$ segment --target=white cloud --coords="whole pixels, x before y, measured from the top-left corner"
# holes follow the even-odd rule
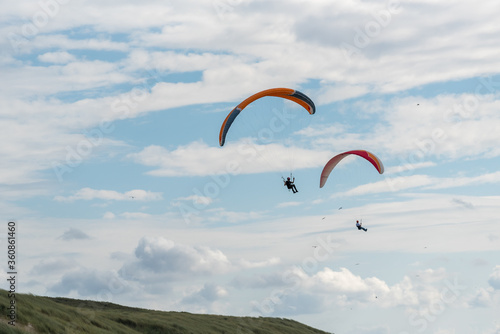
[[[226,64],[242,63],[245,60],[235,55],[222,55],[209,52],[199,53],[188,53],[176,51],[154,52],[150,52],[143,50],[132,50],[127,60],[131,64],[127,64],[129,67],[141,69],[146,68],[154,68],[161,73],[165,71],[169,73],[177,73],[199,71],[204,71],[211,68],[222,68]],[[230,101],[233,97],[231,95],[229,99]]]
[[[493,294],[494,292],[484,288],[479,288],[475,293],[475,295],[471,297],[468,301],[468,305],[471,307],[476,307],[489,308],[493,307],[495,303],[493,299]]]
[[[125,264],[120,271],[125,277],[139,275],[150,275],[150,273],[161,274],[165,274],[173,278],[182,279],[185,277],[193,275],[207,275],[225,272],[230,268],[231,264],[227,257],[219,250],[203,246],[192,246],[176,243],[163,237],[151,238],[141,238],[135,251],[136,259],[135,261]]]
[[[415,107],[413,98],[399,101],[395,100],[392,108],[388,110],[385,117],[390,125],[388,129],[381,128],[376,134],[392,152],[402,154],[403,161],[422,162],[433,157],[449,157],[455,159],[465,156],[469,157],[479,157],[485,154],[492,153],[493,143],[499,139],[498,134],[492,132],[494,127],[498,126],[500,119],[497,115],[492,114],[492,110],[498,109],[498,100],[491,95],[479,96],[468,94],[460,95],[442,95],[426,101],[424,108]],[[471,107],[467,106],[470,101],[475,104]],[[397,136],[398,140],[394,141],[394,136]],[[385,136],[382,131],[386,132]]]
[[[377,305],[377,307],[391,309],[395,307],[406,309],[408,313],[415,315],[419,312],[432,310],[431,306],[437,303],[443,303],[443,307],[450,308],[462,297],[465,287],[449,279],[447,274],[440,270],[436,273],[431,269],[426,270],[428,276],[435,276],[430,280],[413,280],[406,276],[399,282],[390,285],[376,277],[363,277],[354,274],[346,268],[341,268],[337,271],[326,267],[316,273],[308,274],[299,268],[294,268],[284,272],[280,277],[281,281],[269,296],[262,300],[253,302],[255,310],[278,316],[285,314],[306,314],[312,311],[307,307],[313,307],[313,313],[321,313],[320,309],[339,307],[344,309],[348,307]],[[240,280],[236,282],[238,287],[246,286],[257,287],[246,282]]]
[[[228,292],[224,287],[213,284],[205,284],[201,289],[184,298],[182,302],[192,304],[198,304],[211,303],[227,296]]]
[[[34,37],[30,42],[23,46],[23,51],[34,51],[37,49],[52,49],[75,50],[84,50],[107,51],[115,51],[126,52],[131,48],[127,43],[121,42],[116,42],[106,38],[95,38],[73,39],[64,34],[56,34],[47,35],[41,34]]]
[[[60,280],[49,287],[49,291],[50,291],[59,295],[67,295],[72,292],[76,292],[79,296],[86,297],[90,297],[96,300],[106,299],[110,293],[119,294],[130,289],[129,284],[121,279],[114,271],[106,271],[92,270],[84,268],[80,268],[64,274]]]
[[[106,212],[103,216],[104,219],[113,219],[117,216],[114,213],[110,212]]]
[[[448,189],[457,187],[476,186],[484,184],[491,184],[500,183],[500,172],[496,172],[470,177],[463,176],[450,178],[439,178],[426,175],[397,176],[393,177],[389,176],[384,178],[384,180],[376,182],[364,184],[342,193],[335,194],[331,197],[349,196],[353,196],[365,194],[391,192],[397,192],[410,189],[418,189],[418,188],[426,190],[431,189]],[[465,203],[455,199],[454,202],[460,204],[465,205]]]
[[[385,168],[384,175],[401,174],[409,173],[417,169],[431,167],[433,167],[437,165],[437,163],[429,161],[423,161],[425,162],[410,163],[412,164],[408,163],[403,165],[393,166],[389,168]]]
[[[342,101],[348,99],[357,97],[362,96],[370,92],[370,88],[362,85],[348,85],[344,86],[338,85],[331,87],[325,87],[318,93],[317,102],[319,105],[333,103],[331,102]]]
[[[60,274],[65,272],[65,271],[74,269],[77,265],[73,260],[65,258],[55,257],[51,257],[41,261],[30,270],[30,274],[34,275],[38,277],[46,275],[56,274]]]
[[[186,202],[191,202],[195,205],[209,206],[212,202],[213,204],[213,198],[208,196],[192,195],[190,196],[177,198],[175,202],[172,204],[175,206],[179,206],[179,202],[183,202],[188,201]]]
[[[289,161],[290,149],[276,144],[260,145],[244,142],[233,144],[227,144],[222,148],[209,146],[203,142],[194,142],[187,145],[180,146],[176,149],[171,151],[159,146],[150,146],[138,153],[129,154],[128,157],[141,164],[158,168],[147,173],[156,176],[177,176],[194,175],[198,176],[219,175],[224,178],[223,183],[229,182],[232,175],[258,173],[274,171],[284,171],[289,169]],[[294,161],[295,169],[318,167],[323,163],[328,153],[321,151],[313,151],[304,149],[294,148],[294,155],[298,158]]]
[[[272,272],[270,273],[262,274],[256,275],[258,274],[251,275],[243,273],[239,274],[231,281],[231,285],[238,289],[259,289],[276,288],[280,288],[284,285],[282,272]]]
[[[129,83],[133,83],[133,77],[124,71],[120,70],[120,65],[115,63],[99,60],[79,60],[71,62],[66,62],[49,66],[31,66],[19,64],[18,66],[12,66],[4,71],[4,79],[0,83],[2,90],[2,97],[6,99],[9,104],[19,104],[28,102],[28,104],[53,104],[60,106],[62,103],[56,99],[48,97],[58,94],[66,93],[67,94],[85,90],[94,90],[99,87],[107,87],[118,84]],[[99,102],[102,93],[91,93],[92,97],[82,98],[79,105]],[[65,102],[63,107],[63,111],[69,112],[71,103]],[[51,115],[56,115],[58,110],[46,110]],[[46,102],[41,96],[47,97]],[[8,109],[9,114],[14,110]],[[91,114],[99,111],[95,109]],[[103,107],[100,111],[102,116]],[[70,116],[75,117],[75,113]],[[20,90],[18,87],[24,87]],[[16,97],[19,101],[15,101]]]
[[[422,187],[433,183],[433,179],[426,175],[414,175],[410,176],[387,177],[382,181],[361,185],[346,192],[342,194],[337,194],[333,196],[352,196],[364,194],[384,192],[397,192],[403,190]]]
[[[198,225],[209,223],[221,223],[225,224],[228,223],[232,224],[249,221],[253,221],[263,219],[266,217],[265,212],[249,211],[234,211],[219,207],[213,208],[208,207],[208,202],[203,202],[190,204],[186,204],[183,202],[179,202],[172,205],[178,209],[184,220],[184,222],[189,224],[194,223]]]
[[[243,259],[240,260],[238,265],[245,269],[252,268],[259,268],[273,266],[278,264],[282,261],[278,258],[274,257],[267,260],[258,262],[254,262]]]
[[[313,137],[318,138],[325,137],[329,137],[337,135],[344,135],[348,130],[348,126],[344,124],[340,123],[333,123],[332,125],[324,126],[326,125],[313,126],[309,126],[299,131],[298,134],[302,135],[306,137]]]
[[[142,220],[147,219],[152,217],[152,215],[147,213],[139,212],[125,212],[120,214],[120,217],[122,217],[126,219],[131,219]]]
[[[363,125],[368,119],[374,123],[368,128],[354,126],[348,123],[330,126],[321,125],[308,128],[301,133],[314,139],[314,148],[327,148],[337,153],[348,149],[361,148],[375,152],[383,162],[386,158],[393,158],[399,166],[387,166],[387,174],[410,172],[418,168],[435,166],[438,162],[452,160],[489,158],[499,156],[500,152],[495,144],[500,140],[500,135],[493,130],[500,125],[500,116],[494,112],[500,105],[498,94],[477,95],[470,93],[462,94],[444,94],[429,98],[410,97],[406,98],[394,98],[390,101],[374,100],[355,102],[355,106],[359,111],[353,115],[356,121]],[[484,82],[479,79],[477,84],[487,92],[486,85],[500,90],[500,82]]]
[[[215,208],[213,209],[208,209],[203,212],[202,216],[206,216],[205,219],[206,221],[223,222],[236,223],[244,221],[258,220],[264,218],[264,213],[260,212],[251,211],[245,212],[234,211],[228,210],[221,208]]]
[[[279,203],[276,207],[278,208],[282,208],[298,206],[302,204],[302,202],[290,201],[291,202],[287,202]]]
[[[62,64],[68,63],[75,60],[76,58],[75,56],[69,53],[64,51],[65,52],[48,52],[38,56],[38,59],[43,62],[51,63]]]
[[[467,306],[474,308],[474,307],[485,308],[491,309],[500,304],[500,265],[496,265],[493,269],[493,273],[489,277],[488,282],[489,286],[476,288],[473,294],[468,298],[467,302]]]
[[[485,16],[494,18],[494,9],[487,13],[480,9],[463,5],[450,11],[432,4],[400,4],[401,10],[391,16],[389,24],[369,40],[369,45],[359,49],[360,57],[349,63],[339,49],[343,42],[353,44],[357,30],[352,28],[363,29],[368,22],[376,22],[374,15],[386,9],[387,5],[357,2],[355,7],[344,3],[318,3],[306,9],[299,4],[292,3],[278,11],[262,11],[259,3],[241,3],[229,6],[230,10],[220,14],[212,5],[197,2],[188,9],[184,3],[176,2],[170,6],[163,3],[143,5],[133,4],[124,5],[119,13],[112,7],[100,4],[97,12],[89,12],[75,3],[61,8],[61,13],[44,29],[46,33],[35,36],[28,44],[57,46],[61,49],[90,47],[92,39],[53,44],[38,40],[53,38],[59,29],[66,30],[76,27],[89,26],[97,31],[132,33],[131,43],[144,48],[168,45],[172,48],[205,50],[209,52],[222,50],[241,58],[266,59],[254,66],[261,75],[251,76],[258,80],[271,73],[264,81],[275,82],[271,77],[285,77],[284,82],[301,82],[308,76],[325,79],[331,82],[347,82],[347,87],[371,86],[381,90],[393,90],[418,86],[445,78],[450,80],[484,74],[490,68],[498,68],[495,56],[498,46],[489,40],[499,28],[487,24],[488,20],[480,19]],[[443,28],[452,37],[440,39],[435,34],[435,22],[443,22],[444,15],[446,24]],[[115,44],[114,49],[127,50],[127,43],[97,40],[102,43]],[[481,66],[471,67],[466,65],[470,57],[482,59]],[[473,53],[466,56],[459,54],[466,40]],[[469,22],[467,32],[460,21]],[[246,76],[239,82],[249,82],[250,77]],[[279,5],[275,2],[271,2],[269,8]],[[377,86],[382,77],[384,85]],[[296,16],[297,11],[303,15]],[[199,31],[205,32],[201,37]]]
[[[122,193],[116,191],[108,190],[99,190],[88,188],[82,188],[73,195],[65,197],[63,196],[57,196],[53,199],[60,202],[73,202],[79,200],[93,200],[97,199],[102,200],[127,201],[155,201],[163,199],[161,193],[157,193],[138,189],[132,190]]]
[[[461,177],[449,178],[437,179],[433,186],[427,186],[426,189],[444,189],[448,188],[465,186],[487,184],[491,184],[500,183],[500,172],[496,172],[492,173],[489,173],[473,177]]]
[[[488,331],[484,332],[484,334],[500,334],[500,324],[493,324],[494,328],[489,329]]]
[[[359,297],[365,299],[375,297],[376,291],[380,293],[385,292],[389,290],[386,284],[382,281],[376,278],[370,278],[364,279],[351,273],[347,268],[340,268],[340,271],[336,272],[328,268],[326,268],[311,277],[311,282],[306,284],[311,284],[315,286],[322,286],[327,291],[337,292],[342,294],[359,295]]]
[[[492,288],[493,287],[496,290],[500,290],[500,265],[496,265],[493,272],[490,276],[488,282]]]
[[[237,100],[265,86],[282,84],[297,85],[308,79],[320,79],[325,93],[314,93],[313,98],[324,102],[371,92],[379,86],[385,86],[382,90],[399,90],[424,83],[482,75],[486,71],[472,68],[469,73],[457,73],[456,68],[470,69],[460,64],[466,60],[443,56],[461,48],[452,38],[435,44],[434,21],[425,22],[422,29],[399,29],[403,17],[414,23],[422,18],[416,14],[429,9],[430,4],[406,5],[416,10],[405,10],[393,16],[390,24],[361,53],[365,56],[352,64],[346,63],[338,49],[345,36],[354,36],[353,26],[358,22],[361,26],[374,20],[373,14],[384,9],[385,5],[359,3],[355,9],[345,4],[318,3],[299,18],[261,12],[259,5],[237,4],[230,16],[238,17],[243,9],[254,14],[253,19],[263,23],[256,32],[254,21],[242,24],[241,20],[222,20],[212,6],[196,6],[198,15],[206,15],[202,21],[181,13],[184,3],[174,11],[171,7],[155,4],[146,7],[129,4],[121,15],[129,13],[149,13],[147,22],[134,17],[127,26],[109,6],[102,6],[102,12],[76,16],[63,5],[60,12],[44,33],[29,39],[28,47],[59,49],[41,54],[39,60],[56,61],[57,66],[24,66],[22,61],[5,69],[2,90],[12,114],[28,112],[57,123],[65,119],[78,119],[79,126],[92,126],[104,119],[117,119],[136,116],[152,111],[187,105]],[[479,78],[477,84],[480,94],[448,95],[426,100],[416,110],[415,97],[384,103],[384,123],[363,136],[343,133],[342,138],[333,138],[329,150],[344,146],[373,144],[389,154],[403,154],[404,159],[423,152],[426,158],[441,154],[454,159],[466,156],[498,156],[500,152],[497,148],[499,119],[493,111],[498,109],[498,102],[492,94],[498,91],[498,83]],[[63,103],[52,97],[64,92],[75,92],[126,83],[143,88],[135,71],[150,68],[162,71],[202,71],[202,80],[194,83],[155,82],[147,85],[143,99],[125,115],[112,112],[112,104],[124,97],[119,89],[105,93],[92,91],[77,103]],[[88,33],[104,28],[127,33],[134,31],[131,44],[103,38],[72,39],[56,33],[58,28],[77,27],[91,17],[93,23]],[[121,51],[126,59],[118,62],[96,60],[68,61],[72,49]],[[484,32],[497,29],[469,14],[493,15],[476,8],[466,11],[462,8],[454,11],[457,17],[446,16],[450,24],[460,22],[460,18],[475,23],[473,27],[488,41]],[[57,138],[57,143],[67,143],[69,134],[75,131],[75,124],[49,128],[51,135],[46,136],[38,122],[34,129],[23,128],[16,133],[34,133],[36,138]],[[389,36],[400,42],[411,36],[419,41],[433,40],[428,46],[436,56],[431,59],[448,59],[437,73],[434,62],[421,60],[423,50],[415,49],[410,42],[395,43]],[[190,49],[197,43],[201,52],[161,51],[147,49],[147,45],[164,45],[165,40]],[[348,35],[324,30],[305,40],[303,32],[333,23]],[[474,40],[471,45],[482,44],[473,51],[488,55],[496,54],[496,43],[482,43]],[[180,167],[164,161],[167,166],[151,172],[160,175],[181,175]],[[19,170],[10,178],[25,182],[33,178],[33,169]],[[64,147],[46,142],[43,146],[51,153],[49,162],[59,160],[53,152]],[[220,172],[221,166],[212,166],[183,173],[206,173]],[[481,64],[490,68],[498,68],[495,57],[489,56],[486,62],[483,54]],[[199,37],[200,24],[213,39]],[[219,32],[232,30],[231,38],[220,38]],[[305,25],[304,17],[315,18],[315,26]],[[334,44],[316,46],[317,41],[326,38]],[[391,48],[408,52],[402,57],[390,52]],[[161,21],[163,32],[148,29]],[[457,110],[460,122],[453,121],[450,111]],[[283,43],[284,36],[300,43]],[[243,43],[242,36],[253,36],[253,40]],[[292,13],[297,4],[293,4],[285,10]],[[473,108],[467,113],[467,103],[474,103]],[[23,124],[26,118],[20,116],[16,123]],[[131,26],[148,28],[139,32]],[[38,170],[48,168],[46,160]],[[338,15],[339,11],[347,11],[350,15]],[[142,44],[142,48],[133,48],[134,43]],[[159,19],[168,12],[168,20]],[[383,85],[379,85],[381,77],[386,78]],[[433,15],[441,12],[432,7]],[[442,130],[440,138],[434,130]],[[19,138],[11,136],[11,141],[16,142]],[[383,44],[387,52],[379,51]],[[173,155],[175,150],[162,153]],[[38,144],[29,142],[29,148]],[[52,96],[45,100],[39,96]],[[447,65],[454,58],[453,66]],[[68,117],[60,116],[69,111]],[[23,164],[30,165],[28,158]],[[35,6],[32,13],[40,9]],[[150,12],[154,6],[158,11]],[[281,26],[277,34],[276,25]]]

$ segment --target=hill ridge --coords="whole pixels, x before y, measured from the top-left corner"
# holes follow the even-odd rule
[[[0,333],[10,334],[27,333],[59,333],[134,334],[138,333],[155,334],[231,334],[235,333],[248,334],[328,334],[328,333],[303,324],[294,320],[282,318],[237,316],[206,314],[198,314],[181,311],[164,311],[126,306],[109,302],[102,302],[61,297],[36,296],[32,294],[15,294],[17,320],[14,326],[8,324],[8,317],[10,301],[7,290],[0,289]]]

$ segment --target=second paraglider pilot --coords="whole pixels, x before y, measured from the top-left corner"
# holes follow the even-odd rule
[[[366,233],[367,229],[363,227],[362,228],[362,223],[359,222],[359,220],[356,221],[356,226],[358,229],[359,230],[364,230]]]

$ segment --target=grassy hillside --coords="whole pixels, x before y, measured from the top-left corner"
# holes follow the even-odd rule
[[[162,312],[122,306],[110,303],[79,300],[64,298],[53,298],[21,294],[16,294],[17,318],[15,327],[8,324],[9,304],[8,292],[0,289],[0,333],[48,333],[52,334],[61,333],[110,333],[117,334],[121,333],[204,334],[218,333],[235,334],[269,334],[273,333],[300,334],[326,334],[326,332],[320,331],[292,320],[277,318],[257,318],[194,314],[183,312]]]

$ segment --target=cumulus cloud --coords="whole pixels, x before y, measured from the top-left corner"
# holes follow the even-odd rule
[[[408,305],[417,304],[418,298],[409,279],[405,278],[403,282],[391,288],[383,281],[375,277],[369,277],[364,279],[351,273],[348,269],[342,268],[337,272],[325,267],[324,270],[314,275],[307,284],[310,284],[317,289],[321,287],[322,291],[328,291],[337,294],[337,299],[341,304],[355,302],[353,301],[364,303],[371,301],[378,298],[385,303],[392,305],[397,304]]]
[[[121,278],[119,276],[116,272],[110,271],[103,271],[80,268],[64,274],[60,280],[49,287],[49,291],[50,291],[59,295],[66,295],[72,292],[76,292],[79,296],[86,297],[90,297],[97,300],[100,300],[107,297],[111,294],[117,294],[126,291],[130,288],[129,284]]]
[[[497,265],[494,269],[493,273],[490,276],[488,282],[490,285],[492,287],[496,290],[500,290],[500,265]]]
[[[218,300],[227,296],[228,292],[224,287],[211,283],[206,283],[202,288],[198,290],[183,298],[182,303],[201,305],[200,304],[212,303]]]
[[[194,246],[178,244],[171,240],[161,237],[156,238],[142,238],[135,250],[136,260],[128,263],[123,266],[120,272],[124,275],[147,271],[147,272],[161,275],[164,274],[174,278],[181,279],[186,276],[199,275],[208,275],[221,273],[226,271],[231,268],[231,263],[224,253],[219,250],[210,248],[205,246]]]
[[[493,306],[494,304],[493,296],[493,292],[488,289],[483,288],[479,288],[475,293],[468,301],[468,305],[471,307],[481,307],[488,308]]]
[[[493,272],[489,275],[488,282],[489,286],[477,288],[471,296],[467,300],[467,305],[470,307],[474,307],[487,308],[491,309],[498,305],[500,301],[500,265],[498,265],[493,268]]]
[[[413,280],[406,276],[399,282],[391,285],[376,277],[363,277],[354,274],[346,268],[341,268],[337,271],[326,267],[314,274],[308,274],[300,268],[295,267],[282,273],[278,277],[271,281],[271,277],[250,281],[240,278],[232,283],[239,287],[256,287],[264,285],[270,286],[270,282],[274,282],[274,289],[271,295],[259,301],[253,301],[254,309],[261,311],[267,309],[268,313],[276,315],[285,314],[307,314],[311,310],[305,310],[302,305],[307,305],[315,308],[336,307],[351,307],[355,305],[369,305],[374,303],[383,308],[404,307],[409,313],[416,314],[436,303],[444,303],[445,307],[449,307],[462,297],[465,287],[455,280],[449,278],[443,269],[434,270],[430,269],[421,272],[422,280]]]

